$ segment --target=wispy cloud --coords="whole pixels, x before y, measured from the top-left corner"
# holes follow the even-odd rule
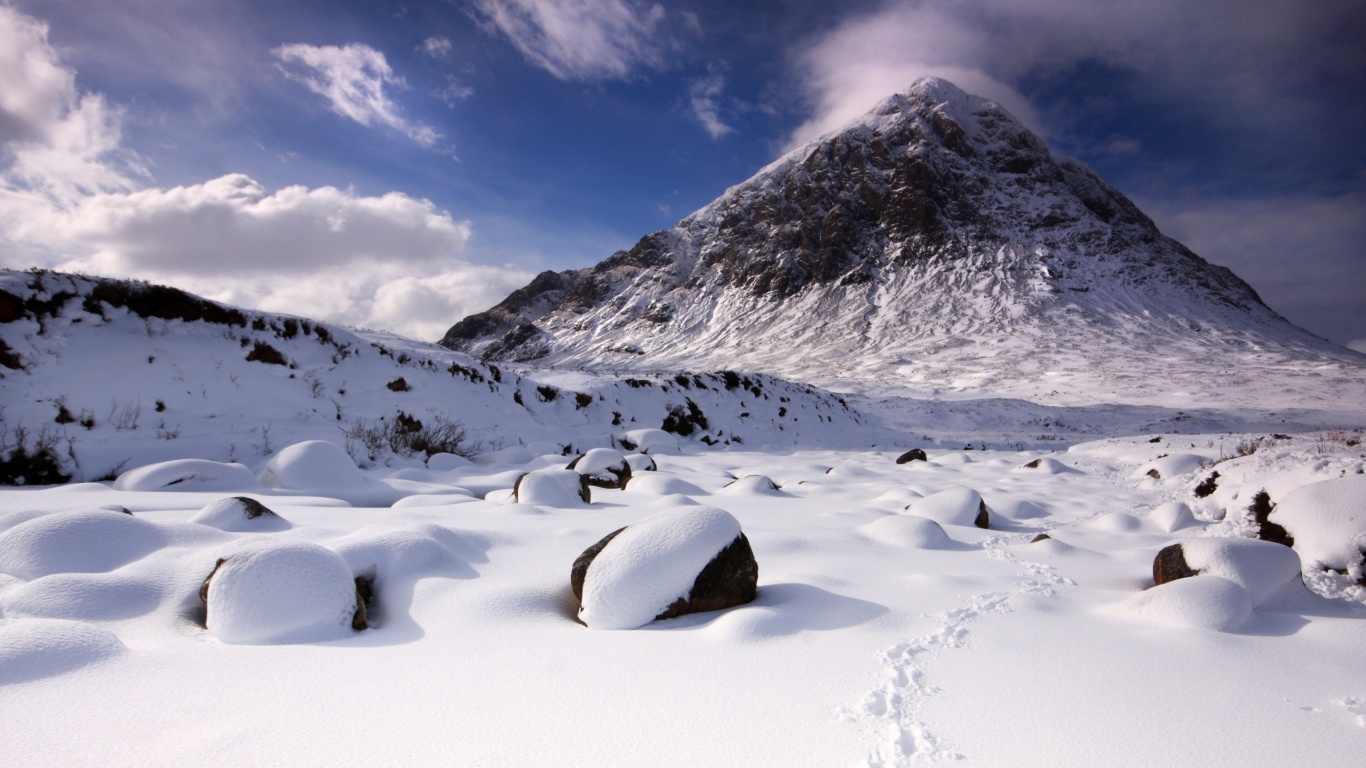
[[[714,72],[705,77],[694,81],[689,86],[690,107],[693,115],[713,139],[718,139],[730,133],[733,129],[721,120],[718,100],[724,91],[726,82],[724,75]]]
[[[386,93],[386,86],[406,87],[405,81],[394,73],[382,52],[363,44],[353,43],[343,46],[315,46],[304,44],[293,44],[277,47],[272,52],[280,60],[287,75],[327,99],[333,111],[366,126],[376,123],[395,129],[423,146],[432,147],[442,136],[429,126],[408,120]]]
[[[486,28],[502,34],[530,61],[561,80],[584,81],[626,78],[640,68],[659,66],[663,53],[662,28],[665,12],[661,5],[647,5],[629,0],[473,0],[473,4]]]
[[[446,59],[452,51],[453,47],[452,43],[448,38],[437,36],[425,38],[423,43],[419,48],[423,53],[435,59],[442,60]]]

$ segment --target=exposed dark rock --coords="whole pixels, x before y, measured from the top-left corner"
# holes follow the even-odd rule
[[[355,578],[356,596],[356,608],[352,620],[352,628],[356,631],[361,631],[369,628],[369,611],[374,599],[375,594],[372,577],[359,576]]]
[[[632,476],[632,468],[624,457],[619,461],[596,472],[585,472],[578,469],[581,461],[587,453],[579,455],[565,467],[569,470],[579,471],[580,474],[590,486],[608,489],[624,489]]]
[[[1047,534],[1041,534],[1043,533],[1037,535],[1031,539],[1030,543],[1038,543],[1046,540],[1050,540],[1052,538]]]
[[[276,513],[258,501],[249,497],[240,496],[230,498],[242,505],[245,516],[249,519],[255,519],[262,516],[273,517],[279,517]]]
[[[1179,579],[1198,575],[1199,571],[1190,568],[1186,562],[1181,544],[1177,543],[1168,546],[1159,551],[1153,562],[1153,577],[1155,584],[1159,585]]]
[[[1161,479],[1161,474],[1159,470],[1154,468],[1148,470],[1145,474],[1149,477],[1156,479]]]
[[[1294,541],[1285,528],[1279,524],[1269,521],[1269,514],[1275,509],[1275,505],[1271,502],[1269,495],[1264,489],[1253,496],[1252,502],[1248,508],[1258,526],[1258,537],[1263,540],[1288,546],[1293,547]]]
[[[989,529],[989,512],[984,500],[979,503],[979,511],[974,521],[975,526],[982,529]]]
[[[896,459],[896,465],[905,464],[914,461],[928,461],[926,452],[923,449],[917,448],[908,451],[904,453]]]
[[[1217,470],[1213,472],[1194,488],[1194,495],[1198,498],[1204,498],[1213,494],[1217,489],[1217,481],[1221,474]]]
[[[582,600],[582,589],[587,570],[591,563],[609,542],[623,531],[625,526],[610,533],[588,548],[576,558],[571,568],[571,588],[576,599]]]
[[[677,600],[656,617],[657,620],[671,618],[687,614],[718,610],[744,604],[753,601],[757,594],[758,566],[747,538],[742,534],[715,557],[699,574],[693,585],[688,597]]]

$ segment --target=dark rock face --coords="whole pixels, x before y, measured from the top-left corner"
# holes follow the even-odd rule
[[[719,610],[751,602],[757,595],[758,565],[746,536],[741,534],[710,561],[698,575],[688,596],[677,600],[656,616],[656,620],[672,618],[692,613]],[[584,580],[590,564],[607,545],[626,528],[621,528],[609,534],[583,552],[574,562],[571,569],[571,588],[576,598],[582,600]]]
[[[1043,533],[1037,535],[1031,539],[1030,543],[1037,543],[1048,540],[1052,538],[1047,534],[1041,534]]]
[[[1217,489],[1217,482],[1220,476],[1219,471],[1214,471],[1194,488],[1194,495],[1198,498],[1204,498],[1213,494]]]
[[[1264,489],[1255,494],[1248,509],[1258,526],[1258,537],[1263,540],[1284,545],[1293,548],[1294,540],[1283,526],[1268,520],[1269,514],[1275,509],[1275,505],[1271,502],[1269,495]]]
[[[896,459],[896,465],[905,464],[914,461],[928,461],[926,452],[922,449],[916,448],[908,451],[904,453]]]
[[[249,519],[255,519],[263,516],[270,517],[279,517],[276,513],[258,501],[248,497],[238,496],[230,498],[242,505],[245,516]]]
[[[608,489],[624,489],[632,476],[632,469],[629,463],[624,458],[619,462],[607,467],[602,472],[580,472],[588,485]],[[580,454],[567,465],[565,469],[577,471],[578,466],[586,454]]]
[[[1159,585],[1179,579],[1198,575],[1199,571],[1190,568],[1184,557],[1184,551],[1179,543],[1170,545],[1160,550],[1153,562],[1153,577],[1155,584]]]
[[[983,529],[989,529],[989,514],[988,509],[984,501],[979,503],[979,511],[974,521],[974,526]]]

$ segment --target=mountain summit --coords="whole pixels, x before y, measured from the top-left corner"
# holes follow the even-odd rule
[[[669,230],[656,232],[591,268],[541,274],[492,309],[460,320],[439,343],[490,360],[615,369],[662,369],[705,365],[767,372],[830,386],[929,394],[986,393],[1055,402],[1155,402],[1154,390],[1199,401],[1198,389],[1228,404],[1227,391],[1209,391],[1211,376],[1255,366],[1283,369],[1310,359],[1358,370],[1360,358],[1292,325],[1264,305],[1254,290],[1227,269],[1210,264],[1162,233],[1135,205],[1077,160],[1053,156],[1046,144],[998,104],[927,77],[837,132],[786,155]]]

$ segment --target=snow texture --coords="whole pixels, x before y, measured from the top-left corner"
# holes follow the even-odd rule
[[[263,513],[252,517],[249,513],[249,506],[238,497],[229,497],[210,503],[188,521],[200,524],[228,532],[268,532],[288,530],[292,527],[288,521],[274,513]]]
[[[167,537],[157,526],[122,513],[105,510],[54,512],[22,523],[0,534],[0,572],[27,579],[62,573],[90,573],[110,571],[145,556],[167,543]]]
[[[1303,559],[1319,565],[1338,569],[1361,568],[1366,548],[1366,475],[1356,475],[1314,483],[1300,488],[1283,497],[1269,516],[1269,520],[1284,527],[1294,539],[1296,549]]]
[[[344,637],[352,632],[351,621],[357,607],[357,597],[353,574],[341,556],[321,546],[300,542],[273,544],[257,543],[232,553],[213,575],[207,594],[207,618],[209,632],[224,643],[255,644],[310,642]]]

